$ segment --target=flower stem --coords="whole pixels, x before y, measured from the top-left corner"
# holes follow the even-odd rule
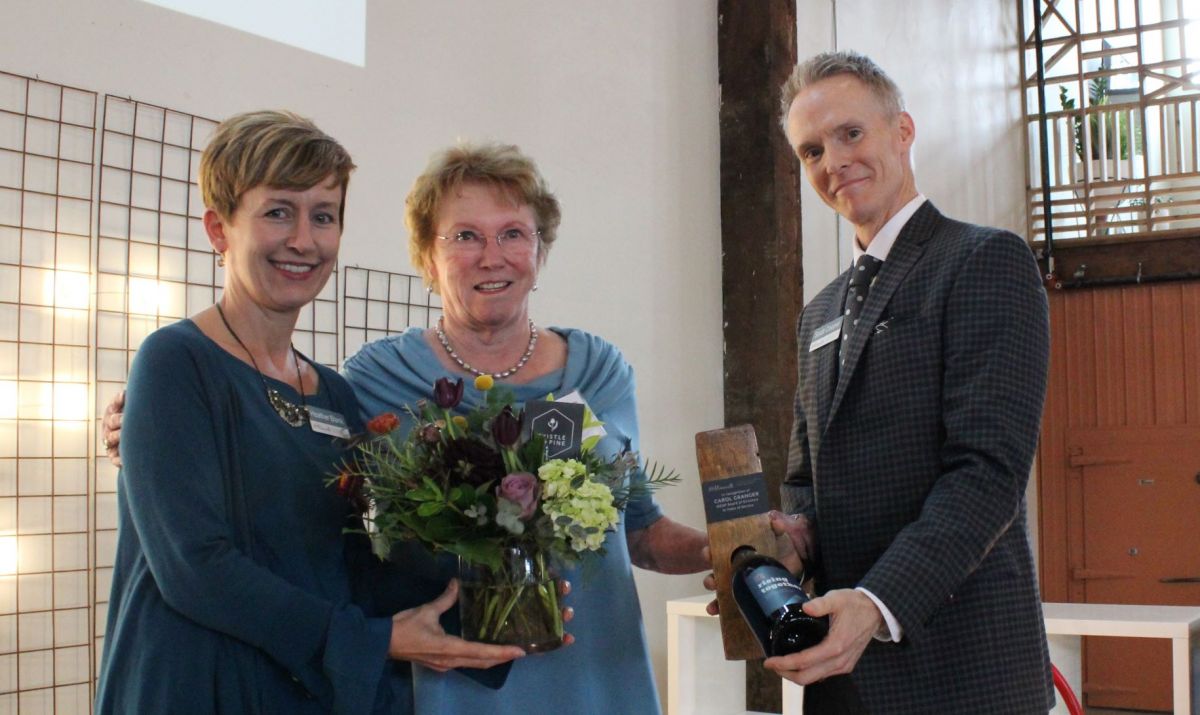
[[[450,438],[456,438],[459,436],[456,432],[456,427],[453,421],[451,413],[448,409],[443,409],[443,415],[445,423],[445,428]]]
[[[495,629],[493,635],[493,640],[498,640],[502,629],[510,614],[524,592],[525,586],[522,584],[514,586],[512,596],[507,603],[497,618],[495,624]]]
[[[501,449],[502,458],[507,472],[510,473],[522,472],[522,467],[519,463],[514,449],[506,447]]]

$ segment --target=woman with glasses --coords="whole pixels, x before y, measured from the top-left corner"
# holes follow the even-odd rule
[[[364,536],[346,535],[344,528],[361,525],[348,502],[326,483],[346,455],[336,439],[361,430],[358,401],[341,376],[297,353],[290,341],[300,311],[316,297],[333,270],[341,239],[346,191],[353,162],[342,146],[306,120],[285,112],[254,112],[222,122],[201,158],[199,179],[206,208],[202,223],[225,271],[221,301],[189,318],[154,332],[142,344],[131,368],[117,497],[119,531],[96,704],[96,713],[411,713],[410,678],[405,669],[393,671],[388,658],[419,663],[432,671],[459,666],[487,667],[524,655],[520,649],[469,643],[443,633],[437,617],[456,601],[453,584],[431,603],[393,614],[409,587],[406,575],[374,558]]]
[[[637,450],[638,432],[633,371],[616,348],[599,337],[576,329],[539,327],[529,316],[529,299],[556,239],[560,220],[559,205],[532,161],[512,145],[458,146],[436,154],[409,194],[405,205],[412,261],[442,300],[444,315],[432,329],[410,329],[401,335],[372,342],[347,361],[344,372],[368,415],[394,411],[427,397],[437,377],[490,375],[514,392],[519,402],[578,392],[603,423],[606,434],[596,449],[611,455],[627,445]],[[630,503],[616,532],[609,536],[602,559],[565,575],[573,584],[575,646],[514,662],[503,689],[493,690],[460,673],[413,668],[417,713],[457,712],[594,715],[659,713],[659,706],[630,564],[665,573],[693,573],[711,568],[701,551],[708,541],[702,533],[664,517],[652,497]],[[404,549],[400,562],[442,584],[454,574],[453,563],[435,562],[418,547]],[[477,408],[480,394],[469,390],[458,410]]]

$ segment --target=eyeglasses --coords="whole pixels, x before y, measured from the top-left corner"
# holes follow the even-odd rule
[[[522,227],[511,227],[501,231],[494,239],[501,252],[507,255],[521,255],[532,251],[541,235],[540,231],[531,231]],[[481,253],[484,249],[488,240],[487,236],[480,232],[468,229],[464,229],[449,236],[439,235],[435,237],[446,242],[447,249],[460,253],[468,254]]]

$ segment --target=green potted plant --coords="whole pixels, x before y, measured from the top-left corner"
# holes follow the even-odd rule
[[[1118,112],[1114,114],[1104,113],[1095,113],[1088,115],[1090,154],[1091,161],[1098,161],[1101,157],[1101,147],[1102,141],[1108,146],[1107,158],[1125,160],[1129,159],[1129,143],[1130,135],[1127,115]],[[1108,105],[1110,96],[1110,79],[1106,76],[1093,78],[1088,84],[1089,107]],[[1083,120],[1078,114],[1072,118],[1073,126],[1074,147],[1077,156],[1082,162],[1084,155]],[[1063,110],[1069,111],[1077,109],[1075,99],[1069,96],[1065,86],[1060,86],[1059,97]],[[1114,157],[1114,132],[1118,138],[1119,150]],[[1101,132],[1102,123],[1104,128],[1104,135],[1102,140]]]
[[[1072,116],[1074,150],[1077,158],[1074,175],[1081,183],[1094,184],[1099,181],[1110,181],[1118,177],[1129,178],[1133,172],[1129,163],[1131,134],[1127,113],[1101,111],[1086,115],[1089,134],[1086,148],[1084,138],[1084,117],[1078,113]],[[1074,190],[1076,197],[1083,200],[1085,193],[1093,199],[1088,204],[1095,212],[1093,221],[1098,234],[1110,233],[1106,225],[1115,209],[1121,206],[1122,201],[1119,197],[1128,189],[1127,184],[1122,185],[1097,187],[1093,185],[1085,192],[1082,186]],[[1110,103],[1110,81],[1108,76],[1099,76],[1087,83],[1089,107],[1100,107]],[[1077,109],[1075,99],[1069,96],[1065,86],[1060,86],[1059,96],[1062,109],[1069,111]],[[1102,145],[1105,149],[1102,161]],[[1085,162],[1085,149],[1088,155]]]

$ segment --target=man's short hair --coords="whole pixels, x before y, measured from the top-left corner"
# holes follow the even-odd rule
[[[798,94],[810,86],[822,80],[841,75],[850,75],[867,85],[892,116],[904,110],[903,98],[897,84],[869,57],[853,51],[838,51],[818,54],[796,66],[781,89],[781,124],[786,124],[786,119],[792,103]]]
[[[345,194],[350,174],[355,166],[348,152],[334,139],[323,132],[307,119],[288,111],[255,111],[234,115],[220,124],[202,154],[199,169],[199,183],[204,204],[226,220],[232,219],[242,195],[260,185],[277,189],[306,190],[331,177],[343,191],[339,209],[339,223],[344,223]]]

